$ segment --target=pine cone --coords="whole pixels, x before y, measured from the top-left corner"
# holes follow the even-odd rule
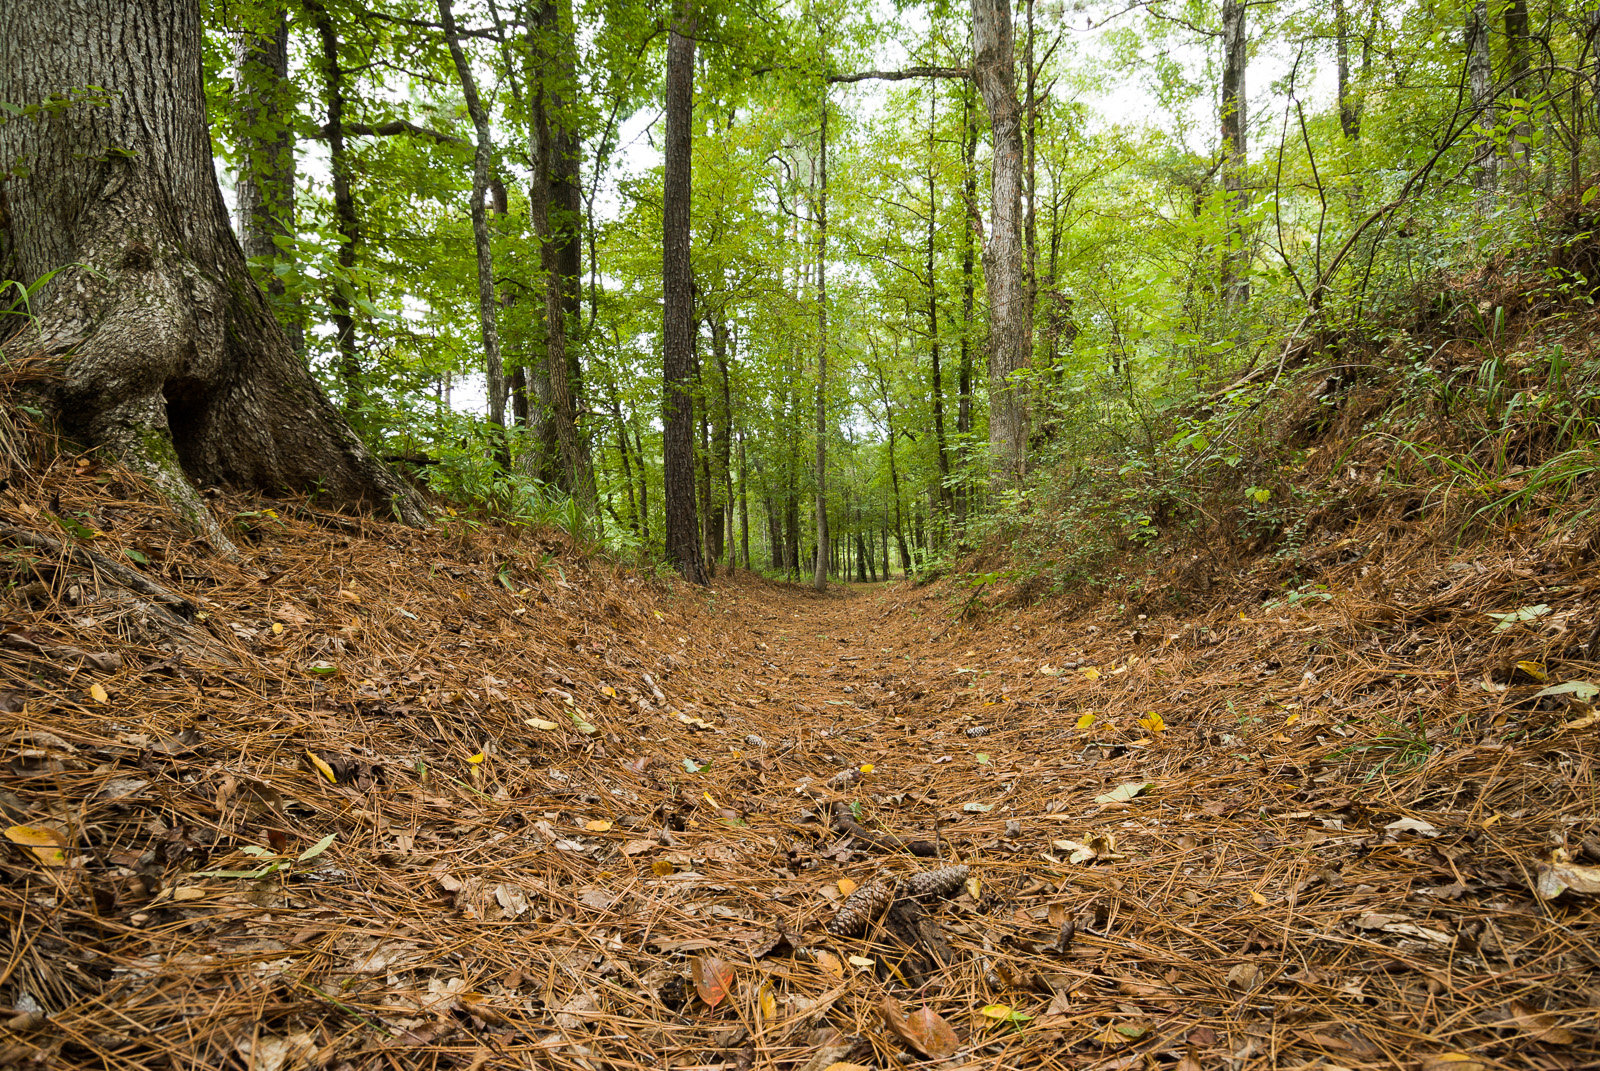
[[[941,868],[912,875],[903,882],[905,894],[920,899],[928,899],[953,895],[961,890],[969,875],[969,866],[960,865]]]
[[[881,877],[859,888],[846,899],[832,919],[825,923],[825,929],[836,936],[852,936],[862,932],[891,906],[898,895],[900,882],[890,877]]]

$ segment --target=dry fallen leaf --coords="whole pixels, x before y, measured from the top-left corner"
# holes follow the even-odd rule
[[[1246,991],[1253,989],[1259,980],[1260,972],[1259,966],[1253,962],[1245,962],[1237,965],[1230,970],[1225,979],[1228,986],[1235,989]]]
[[[534,717],[524,719],[524,724],[536,729],[543,731],[553,731],[560,727],[558,723]]]
[[[306,750],[305,753],[313,766],[330,783],[337,784],[337,778],[330,765],[310,750]]]
[[[840,878],[837,883],[837,887],[838,891],[841,896],[848,896],[858,888],[857,883],[849,878]]]
[[[885,996],[879,1006],[882,1017],[890,1030],[923,1056],[933,1059],[942,1059],[954,1054],[960,1047],[959,1039],[950,1024],[930,1008],[922,1008],[906,1016],[902,1014],[899,1004],[893,997]]]
[[[691,977],[697,993],[709,1008],[713,1008],[726,999],[735,982],[735,975],[731,966],[718,957],[691,957]]]
[[[90,686],[88,693],[96,702],[104,704],[109,702],[109,697],[107,691],[102,685],[95,683]]]
[[[652,863],[652,872],[658,877],[667,877],[674,873],[676,868],[672,862],[664,859],[658,859]]]
[[[1144,793],[1150,786],[1151,782],[1130,782],[1122,785],[1108,793],[1095,797],[1095,802],[1103,804],[1114,803],[1124,803]]]
[[[757,1008],[760,1019],[764,1022],[770,1022],[777,1018],[777,1003],[773,985],[769,980],[761,983],[757,991]]]
[[[1540,862],[1536,865],[1537,875],[1535,890],[1539,897],[1546,900],[1552,900],[1568,892],[1583,895],[1600,895],[1600,867],[1576,865],[1568,862],[1566,852],[1556,851],[1550,863]]]
[[[814,952],[815,961],[829,974],[840,981],[845,977],[844,964],[833,954],[824,950],[818,950]]]
[[[585,823],[584,830],[591,832],[604,832],[609,831],[613,826],[612,822],[604,820],[590,820]]]
[[[1533,1036],[1536,1040],[1553,1045],[1571,1045],[1576,1039],[1576,1035],[1561,1024],[1556,1013],[1536,1009],[1520,1001],[1514,1000],[1508,1006],[1509,1016],[1515,1024]]]
[[[1425,1057],[1421,1061],[1420,1071],[1489,1071],[1490,1064],[1468,1054],[1457,1052],[1449,1052]]]
[[[63,850],[66,844],[66,839],[61,833],[51,828],[15,825],[5,830],[5,836],[14,843],[27,848],[45,865],[55,867],[65,866],[67,861]]]

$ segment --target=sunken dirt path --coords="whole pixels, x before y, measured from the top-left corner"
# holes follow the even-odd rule
[[[651,583],[550,546],[526,554],[470,533],[416,533],[376,526],[358,537],[291,524],[257,550],[274,584],[210,561],[183,565],[228,663],[180,664],[113,623],[39,604],[14,626],[90,648],[123,644],[123,668],[99,679],[109,703],[86,697],[88,677],[43,673],[36,656],[4,651],[10,743],[3,776],[16,819],[61,830],[62,862],[12,852],[0,872],[10,930],[0,995],[16,1011],[0,1057],[37,1066],[147,1068],[808,1068],[846,1061],[883,1067],[1473,1068],[1594,1066],[1593,908],[1535,901],[1528,880],[1554,832],[1579,840],[1596,813],[1586,739],[1435,747],[1401,764],[1353,747],[1328,699],[1301,688],[1305,633],[1335,626],[1308,613],[1289,623],[1142,621],[1042,607],[959,620],[968,591],[898,585],[818,594],[746,577],[718,580],[711,593]],[[959,864],[972,881],[929,900],[911,948],[888,918],[844,938],[826,930],[849,887]],[[886,1024],[885,1002],[904,1014],[931,1009],[955,1036],[910,1044]],[[938,860],[886,849],[886,835],[937,843]],[[1332,643],[1310,660],[1326,678],[1353,656]],[[835,811],[856,814],[870,836],[840,833]]]

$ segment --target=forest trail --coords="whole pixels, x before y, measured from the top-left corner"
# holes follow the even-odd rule
[[[1448,669],[1474,634],[1527,653],[1536,642],[1484,626],[1481,614],[1438,615],[1375,641],[1360,601],[1245,614],[1226,605],[1163,619],[1097,603],[986,604],[963,584],[812,591],[741,574],[704,589],[660,583],[581,555],[560,539],[457,523],[422,532],[296,509],[269,521],[242,499],[222,511],[249,520],[246,562],[232,566],[162,536],[163,514],[136,500],[116,501],[84,468],[52,474],[49,494],[3,492],[15,513],[59,493],[63,512],[96,518],[96,546],[140,548],[149,572],[201,609],[175,653],[136,602],[75,568],[58,568],[8,616],[0,659],[6,815],[44,840],[11,845],[0,866],[12,1018],[2,1062],[45,1059],[62,1066],[326,1067],[775,1068],[821,1071],[835,1061],[900,1067],[919,1046],[961,1067],[1574,1067],[1592,1065],[1597,955],[1581,924],[1592,908],[1534,898],[1554,837],[1579,858],[1597,851],[1590,735],[1529,697],[1534,685],[1487,693]],[[840,924],[848,892],[945,877],[922,903]],[[1457,602],[1528,571],[1450,571]],[[1379,715],[1397,691],[1427,719],[1411,736]],[[1549,598],[1556,618],[1588,599],[1581,584]],[[893,1020],[922,1009],[936,1013],[953,1033]]]

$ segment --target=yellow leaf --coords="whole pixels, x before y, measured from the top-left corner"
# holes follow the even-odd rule
[[[827,1066],[823,1071],[871,1071],[871,1068],[863,1065],[842,1061],[837,1061]]]
[[[968,877],[965,882],[965,888],[968,894],[975,900],[980,899],[981,889],[981,880],[978,876],[974,875]]]
[[[591,820],[586,822],[584,828],[590,832],[605,832],[613,829],[613,823],[605,820]]]
[[[559,728],[558,723],[538,718],[526,718],[523,723],[541,731],[552,731]]]
[[[841,878],[837,883],[838,892],[843,896],[848,896],[855,891],[858,887],[856,882],[848,878]]]
[[[1088,680],[1094,681],[1100,678],[1100,671],[1095,667],[1086,667],[1079,672]]]
[[[669,876],[675,872],[674,864],[666,860],[656,860],[652,865],[651,869],[654,874],[659,877],[665,877]]]
[[[332,769],[327,763],[311,751],[306,749],[305,753],[317,771],[325,777],[329,783],[337,784],[337,778]]]
[[[470,756],[467,760],[470,764],[477,765],[483,763],[486,758],[486,753],[481,751],[474,755]]]
[[[860,766],[860,772],[863,774],[870,774],[875,768],[874,764],[868,763]]]
[[[601,689],[602,693],[610,697],[616,698],[617,694],[614,688],[609,686],[606,686]]]
[[[855,967],[864,969],[874,967],[876,960],[866,957],[852,955],[848,957],[848,962]]]
[[[56,830],[46,827],[37,827],[14,825],[5,830],[5,836],[14,843],[27,848],[45,865],[56,867],[65,866],[67,861],[63,849],[66,843],[64,836]]]
[[[1285,727],[1294,725],[1300,718],[1300,714],[1296,712],[1288,715],[1288,716],[1285,720]]]
[[[1166,724],[1159,712],[1151,711],[1146,716],[1139,719],[1138,724],[1143,727],[1153,732],[1160,732],[1165,730]]]
[[[271,628],[272,633],[276,635],[281,634],[284,630],[281,622],[274,622]]]
[[[703,798],[714,807],[720,806],[707,790],[702,792]]]
[[[1547,681],[1547,674],[1544,665],[1536,661],[1520,660],[1515,665],[1529,676],[1540,682]]]
[[[760,1018],[764,1021],[771,1021],[777,1017],[777,1003],[772,984],[764,981],[760,986],[757,993],[757,1008]]]
[[[844,965],[836,956],[829,952],[822,950],[817,950],[814,954],[816,962],[829,974],[838,980],[844,980]]]
[[[109,703],[109,698],[108,693],[102,685],[96,683],[91,685],[88,691],[89,696],[98,703]]]
[[[174,890],[171,899],[178,902],[200,899],[207,895],[206,890],[202,888],[193,886],[187,886]]]
[[[1083,714],[1076,720],[1076,727],[1079,729],[1087,729],[1095,724],[1096,718],[1095,714]]]
[[[1267,906],[1269,902],[1266,897],[1256,890],[1250,891],[1250,899],[1259,906]]]

